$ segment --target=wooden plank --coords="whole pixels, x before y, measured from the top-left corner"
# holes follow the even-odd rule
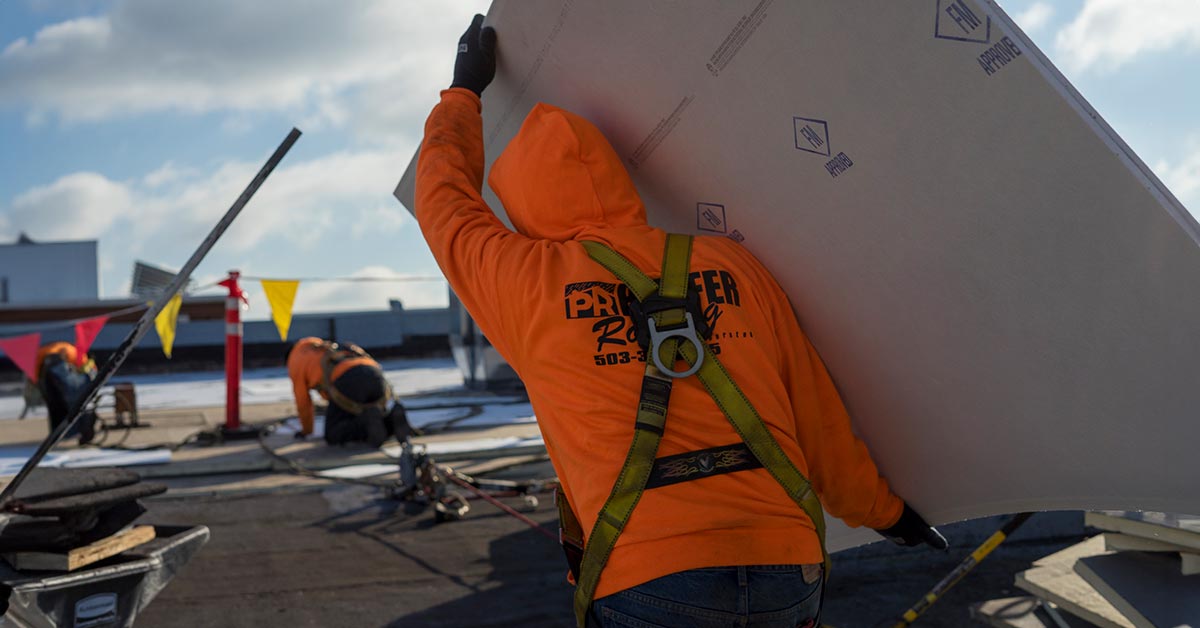
[[[1103,628],[1135,628],[1134,624],[1126,618],[1093,587],[1074,571],[1074,565],[1080,558],[1106,554],[1101,537],[1097,536],[1034,562],[1034,568],[1018,573],[1015,579],[1016,586],[1043,599],[1054,603],[1074,615]]]
[[[1104,539],[1105,548],[1110,551],[1135,551],[1192,553],[1198,551],[1188,547],[1154,539],[1113,532],[1106,532],[1101,535]]]
[[[1178,545],[1196,551],[1200,551],[1200,518],[1172,515],[1161,513],[1134,513],[1118,511],[1112,513],[1104,512],[1085,512],[1085,524],[1105,531],[1116,532]]]
[[[1179,554],[1181,561],[1181,574],[1186,576],[1200,574],[1200,553],[1191,548],[1153,539],[1139,537],[1125,534],[1108,532],[1103,534],[1106,550],[1113,551],[1170,552]]]
[[[1181,571],[1182,575],[1187,576],[1200,574],[1200,554],[1186,553],[1180,553],[1181,561]]]
[[[1181,576],[1178,558],[1168,554],[1141,552],[1121,552],[1119,553],[1081,558],[1075,565],[1076,571],[1139,628],[1174,628],[1200,625],[1200,576]]]
[[[155,538],[155,530],[153,526],[135,526],[129,529],[93,543],[64,553],[48,552],[17,552],[4,554],[4,558],[17,570],[72,571],[110,557],[147,542]]]

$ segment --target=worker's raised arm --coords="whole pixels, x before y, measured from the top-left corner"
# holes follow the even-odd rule
[[[516,344],[516,331],[505,327],[501,301],[512,294],[501,294],[501,285],[511,288],[514,278],[522,276],[522,265],[535,245],[533,241],[508,229],[494,214],[482,198],[484,159],[480,94],[493,77],[495,70],[495,32],[489,28],[481,28],[482,16],[477,17],[461,40],[452,88],[442,92],[440,101],[428,118],[419,154],[416,178],[415,215],[431,251],[458,297],[498,350],[511,360],[508,348]]]
[[[908,546],[926,543],[938,549],[946,549],[946,540],[892,490],[879,471],[865,444],[854,434],[846,408],[820,356],[802,331],[785,294],[771,277],[770,281],[777,294],[772,311],[784,360],[783,376],[789,391],[795,416],[797,438],[809,466],[809,477],[826,511],[853,527],[866,526],[874,529],[895,543]]]
[[[780,334],[781,341],[787,338],[784,353],[787,358],[786,381],[792,392],[792,401],[796,416],[797,435],[810,469],[810,477],[826,510],[854,527],[861,526],[884,529],[897,523],[903,508],[903,501],[892,492],[888,483],[880,474],[866,446],[852,431],[848,414],[820,356],[799,329],[794,316],[785,316],[792,321],[780,324],[788,331]]]
[[[788,297],[770,272],[754,258],[742,263],[757,276],[767,289],[764,301],[773,322],[781,361],[781,375],[793,409],[796,436],[808,466],[808,475],[826,511],[853,527],[864,526],[882,530],[896,524],[904,508],[904,501],[892,492],[887,482],[880,474],[866,446],[852,431],[849,417],[841,398],[822,360],[801,329]]]

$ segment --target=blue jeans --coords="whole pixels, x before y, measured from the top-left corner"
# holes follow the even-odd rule
[[[704,568],[668,575],[594,601],[588,625],[597,627],[666,628],[672,627],[707,628],[727,627],[788,628],[815,626],[821,605],[823,581],[818,566],[809,566],[807,579],[801,565],[764,565],[752,566]]]

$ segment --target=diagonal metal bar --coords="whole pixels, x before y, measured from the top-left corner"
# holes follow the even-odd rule
[[[100,388],[104,386],[148,331],[155,319],[170,299],[180,292],[192,273],[301,135],[298,129],[293,128],[221,219],[195,251],[167,288],[138,321],[110,358],[104,364],[84,394],[70,409],[69,419],[62,422],[46,438],[14,478],[0,493],[0,508],[5,507],[21,484],[44,457],[78,421],[84,408],[88,407],[98,394]]]

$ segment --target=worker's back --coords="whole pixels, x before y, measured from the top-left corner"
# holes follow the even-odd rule
[[[490,181],[519,234],[506,230],[476,198],[467,203],[459,197],[482,172],[482,144],[471,136],[478,105],[453,89],[429,118],[417,180],[417,214],[432,249],[457,294],[489,338],[526,384],[552,459],[584,529],[589,530],[616,479],[629,448],[646,358],[634,339],[619,280],[590,259],[580,240],[593,240],[610,246],[651,277],[659,276],[666,233],[646,225],[644,207],[620,161],[598,130],[580,117],[546,105],[538,105],[492,169]],[[841,402],[819,359],[800,331],[787,299],[768,272],[743,247],[726,238],[698,237],[691,256],[691,281],[698,289],[716,353],[800,471],[810,475],[828,510],[854,524],[887,527],[898,517],[903,504],[888,489],[862,445],[851,433]],[[707,566],[820,562],[823,556],[811,522],[765,470],[759,469],[646,490],[608,563],[595,596],[600,597],[669,573]],[[658,457],[734,444],[741,440],[699,381],[692,378],[676,382]],[[447,145],[471,147],[463,155],[447,149]]]
[[[336,344],[316,337],[306,337],[297,341],[287,353],[287,371],[293,387],[293,392],[302,434],[313,434],[315,427],[315,411],[310,394],[310,390],[317,390],[323,399],[329,400],[330,396],[325,385],[327,361],[331,368],[328,377],[331,382],[337,381],[345,373],[351,369],[361,366],[379,369],[378,363],[359,349],[357,352],[335,349]]]
[[[74,365],[77,362],[78,352],[73,343],[62,341],[48,343],[40,347],[37,353],[35,371],[40,379],[43,368],[47,360],[51,356],[60,356],[66,363]]]
[[[313,389],[322,384],[323,374],[323,361],[328,353],[330,343],[317,337],[306,337],[296,342],[288,353],[287,366],[289,377],[294,383],[302,384],[308,389]],[[379,366],[376,361],[367,356],[344,355],[333,366],[330,379],[335,379],[347,370],[355,366],[362,365]]]

